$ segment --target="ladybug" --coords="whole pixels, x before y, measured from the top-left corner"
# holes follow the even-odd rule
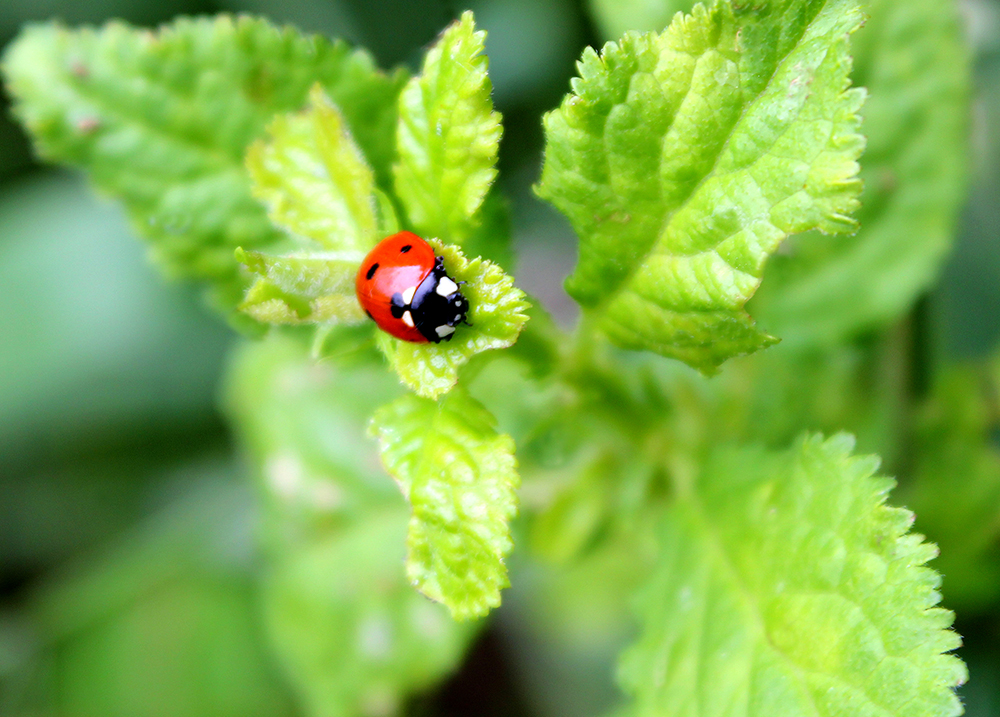
[[[420,237],[408,231],[403,231],[384,239],[369,253],[361,264],[356,279],[356,291],[359,302],[366,313],[382,330],[402,340],[419,343],[434,342],[451,339],[457,324],[465,321],[469,306],[456,281],[447,275],[442,257],[436,255],[430,245]]]

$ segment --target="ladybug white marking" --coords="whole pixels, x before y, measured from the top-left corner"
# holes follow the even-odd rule
[[[404,323],[411,328],[414,327],[414,322],[410,311],[405,311],[401,317]]]
[[[443,297],[447,297],[458,291],[458,285],[448,277],[444,276],[440,280],[436,288],[436,293]]]
[[[444,337],[450,335],[455,332],[455,327],[447,325],[437,326],[435,330],[439,337],[443,338]]]
[[[404,305],[410,305],[417,287],[413,286],[406,290],[402,294],[402,298]]]

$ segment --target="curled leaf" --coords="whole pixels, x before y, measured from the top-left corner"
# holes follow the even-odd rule
[[[237,249],[237,260],[259,277],[249,290],[239,309],[260,322],[274,324],[314,323],[319,324],[344,323],[361,323],[365,318],[356,298],[354,280],[362,255],[346,252],[335,254],[312,254],[273,256]]]
[[[430,241],[436,253],[444,257],[448,272],[456,281],[465,282],[460,289],[469,301],[468,326],[460,325],[450,340],[439,343],[413,343],[401,341],[379,332],[379,345],[402,381],[421,396],[435,398],[451,389],[457,381],[459,369],[479,352],[512,346],[528,318],[525,312],[528,306],[524,293],[513,286],[513,280],[496,265],[481,258],[467,260],[457,247],[444,245],[434,239]]]

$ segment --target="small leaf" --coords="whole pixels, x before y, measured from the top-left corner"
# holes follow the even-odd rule
[[[237,249],[236,258],[260,278],[252,285],[239,309],[262,323],[279,324],[322,323],[361,323],[366,319],[356,299],[354,279],[363,255],[346,252],[339,254],[326,254],[312,253],[299,255],[273,256]]]
[[[959,715],[963,709],[952,689],[966,680],[966,668],[955,656],[944,654],[960,645],[960,637],[949,630],[954,614],[938,607],[940,576],[923,565],[937,554],[936,548],[910,532],[912,513],[884,505],[892,480],[874,477],[877,459],[851,456],[852,438],[842,435],[827,440],[808,436],[789,451],[773,452],[748,448],[721,450],[710,460],[698,484],[681,494],[666,516],[659,564],[641,598],[642,635],[624,657],[619,675],[633,698],[632,715],[701,715],[738,714],[754,717],[805,715],[892,715],[900,717]]]
[[[708,373],[730,356],[756,351],[776,340],[756,327],[743,307],[759,286],[766,259],[788,235],[814,228],[830,233],[852,232],[857,225],[849,216],[858,206],[857,160],[865,143],[858,130],[863,91],[849,89],[849,37],[863,18],[856,0],[739,4],[719,0],[707,8],[697,4],[689,16],[678,16],[663,34],[628,34],[619,42],[606,45],[601,56],[587,49],[571,96],[545,119],[547,147],[539,193],[567,215],[581,239],[579,264],[566,285],[570,293],[601,320],[602,329],[621,346],[676,357]]]
[[[374,192],[374,175],[352,138],[339,111],[324,93],[321,86],[315,85],[310,94],[310,106],[306,111],[278,116],[268,127],[269,138],[256,141],[248,150],[247,165],[253,183],[252,191],[268,208],[271,221],[296,235],[313,240],[328,250],[360,252],[358,263],[378,239]]]
[[[446,605],[456,619],[462,620],[481,616],[500,604],[500,590],[509,585],[504,559],[513,547],[508,523],[516,513],[516,489],[519,482],[511,437],[496,432],[494,416],[464,391],[455,391],[439,404],[410,394],[378,410],[372,420],[371,432],[379,438],[383,461],[413,508],[408,537],[407,574],[422,593]]]
[[[280,243],[283,235],[268,221],[263,207],[252,198],[243,160],[248,147],[277,113],[299,110],[305,104],[309,88],[318,82],[338,106],[382,184],[386,186],[394,148],[397,96],[407,77],[380,74],[367,53],[352,50],[345,44],[274,27],[262,19],[222,17],[179,20],[154,33],[113,21],[100,29],[68,30],[56,25],[32,25],[4,52],[3,72],[15,101],[15,113],[30,132],[42,157],[84,169],[98,189],[123,201],[136,231],[150,241],[154,257],[169,274],[205,281],[220,306],[230,312],[243,298],[245,283],[233,254],[237,246],[257,250]]]
[[[414,228],[425,237],[437,237],[446,243],[462,245],[479,224],[477,213],[497,173],[495,167],[501,131],[500,115],[494,111],[490,96],[492,87],[487,74],[487,58],[483,55],[485,32],[475,30],[472,11],[466,11],[460,20],[452,24],[426,55],[421,75],[410,80],[400,97],[398,136],[399,159],[394,169],[396,191]]]
[[[865,187],[858,216],[862,229],[853,237],[824,237],[814,233],[795,238],[769,265],[761,289],[750,310],[779,335],[794,343],[830,345],[893,321],[905,313],[934,280],[951,245],[957,216],[963,204],[968,170],[970,61],[959,5],[952,0],[914,0],[903,4],[892,0],[866,0],[866,26],[851,39],[855,57],[855,82],[867,85],[872,98],[865,105],[863,130],[868,140],[861,174]]]
[[[525,313],[528,307],[524,293],[513,286],[513,280],[497,266],[483,259],[466,260],[458,248],[432,240],[431,244],[438,255],[443,256],[448,273],[457,281],[467,282],[460,288],[470,304],[467,319],[471,326],[460,325],[449,341],[422,344],[399,341],[380,331],[379,344],[402,381],[421,396],[435,398],[451,389],[457,382],[459,369],[475,355],[484,351],[512,346],[528,318]]]

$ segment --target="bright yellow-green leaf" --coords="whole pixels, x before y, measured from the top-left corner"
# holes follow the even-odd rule
[[[953,689],[967,678],[963,662],[947,653],[960,645],[960,636],[949,630],[954,614],[938,607],[940,575],[923,565],[937,554],[936,548],[911,532],[912,513],[884,504],[893,480],[873,476],[878,459],[852,456],[853,439],[843,434],[828,440],[809,436],[787,451],[735,448],[717,451],[694,486],[684,486],[665,519],[659,565],[641,596],[642,636],[624,657],[620,677],[633,698],[631,715],[782,717],[850,715],[854,717],[946,717],[963,711]]]
[[[472,13],[468,11],[447,29],[426,55],[420,75],[410,81],[400,96],[398,136],[399,159],[394,169],[396,191],[414,228],[425,237],[434,237],[450,244],[464,245],[480,222],[478,211],[497,174],[495,166],[501,132],[500,115],[493,110],[486,58],[483,54],[485,31],[476,31]]]
[[[932,283],[953,240],[957,214],[963,203],[969,152],[969,105],[970,61],[959,5],[953,0],[866,0],[863,7],[868,17],[864,26],[852,39],[855,61],[854,81],[867,87],[871,97],[863,111],[867,147],[861,173],[865,187],[858,216],[861,230],[853,237],[825,237],[813,232],[793,239],[769,266],[759,294],[749,308],[769,328],[794,343],[829,345],[895,320],[911,308],[917,297]]]
[[[743,307],[759,286],[766,260],[788,235],[813,229],[835,234],[857,229],[850,215],[858,206],[857,160],[864,145],[857,114],[865,94],[849,87],[849,36],[863,21],[857,0],[770,0],[753,4],[719,0],[676,18],[664,33],[629,34],[601,52],[585,51],[572,92],[559,109],[546,116],[546,157],[538,192],[567,215],[580,237],[579,262],[566,287],[598,319],[603,330],[621,346],[676,357],[708,373],[728,357],[758,350],[776,340],[757,327]]]
[[[481,616],[500,604],[500,590],[509,585],[504,559],[513,547],[508,523],[516,513],[516,489],[519,482],[511,437],[497,433],[493,416],[463,390],[456,390],[440,402],[408,395],[378,410],[372,420],[371,432],[379,438],[383,461],[413,508],[408,537],[407,574],[421,593],[448,606],[456,620]]]
[[[321,86],[317,85],[310,92],[310,107],[302,112],[280,115],[268,126],[269,138],[256,141],[248,150],[247,165],[253,183],[252,192],[267,206],[271,220],[295,235],[316,241],[319,247],[336,251],[354,251],[359,253],[358,263],[377,240],[376,200],[374,196],[375,178],[361,151],[354,142],[340,112],[325,94]]]

